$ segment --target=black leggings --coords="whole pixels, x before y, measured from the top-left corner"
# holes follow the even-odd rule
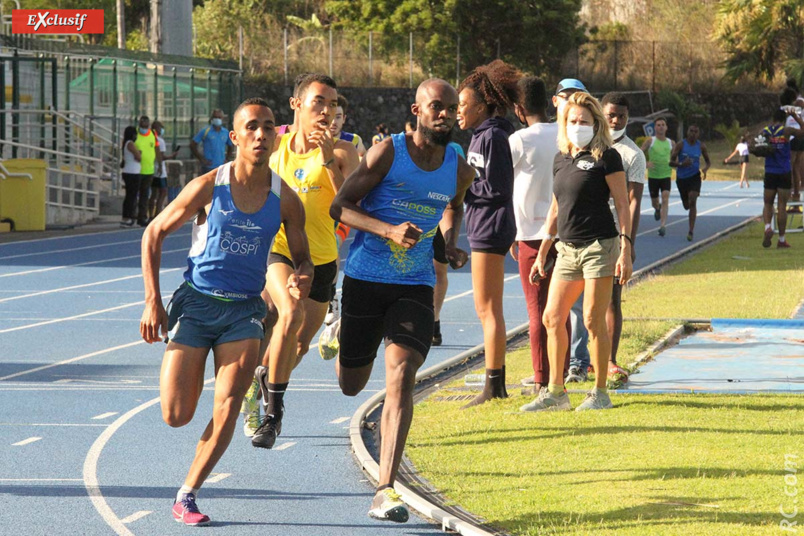
[[[123,202],[122,219],[131,219],[133,220],[137,218],[137,202],[140,180],[140,174],[133,174],[123,173],[122,176],[124,182],[125,192],[125,197]]]

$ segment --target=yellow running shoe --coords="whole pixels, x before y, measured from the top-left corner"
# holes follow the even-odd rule
[[[323,360],[331,360],[339,355],[339,348],[340,318],[339,318],[324,329],[319,338],[318,345],[319,352]]]
[[[380,505],[369,510],[368,516],[375,519],[386,521],[391,521],[401,523],[407,522],[409,518],[409,512],[407,507],[401,499],[400,495],[392,488],[385,488],[376,495],[382,495],[382,501]],[[375,494],[375,501],[378,499]]]
[[[252,437],[257,429],[260,425],[261,418],[260,413],[260,387],[256,373],[252,383],[245,396],[242,403],[240,412],[244,415],[244,422],[243,431],[245,436]]]

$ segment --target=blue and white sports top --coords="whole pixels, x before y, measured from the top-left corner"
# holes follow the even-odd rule
[[[683,141],[683,146],[678,158],[678,162],[682,163],[688,156],[692,162],[690,166],[682,167],[680,166],[676,168],[676,179],[682,179],[691,178],[700,172],[701,143],[698,139],[694,145],[690,145],[685,138]]]
[[[352,278],[374,282],[413,285],[435,285],[432,243],[444,210],[456,193],[458,156],[453,147],[446,147],[444,161],[438,169],[430,172],[424,171],[413,162],[407,150],[405,133],[393,134],[394,160],[389,172],[377,186],[373,188],[361,202],[361,207],[376,219],[395,225],[409,221],[424,231],[419,241],[413,248],[405,249],[392,241],[367,232],[357,231],[346,261],[345,274]]]
[[[193,224],[192,235],[192,245],[187,259],[188,268],[184,275],[185,280],[196,290],[214,297],[233,300],[242,300],[261,295],[265,284],[268,256],[281,222],[280,206],[281,178],[271,170],[271,190],[264,205],[256,213],[243,213],[236,207],[231,194],[230,183],[233,164],[224,164],[217,169],[211,207],[205,223],[201,225]]]

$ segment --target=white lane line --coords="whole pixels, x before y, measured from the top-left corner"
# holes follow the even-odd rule
[[[125,524],[128,524],[138,520],[152,513],[152,511],[138,511],[122,519],[121,522]]]
[[[46,365],[0,377],[0,381],[4,381],[10,379],[37,372],[59,366],[71,363],[99,355],[139,345],[145,343],[144,339],[135,342],[108,348],[73,358]]]
[[[82,482],[82,479],[36,479],[24,478],[26,479],[12,479],[0,478],[0,482]]]
[[[459,294],[448,297],[444,301],[444,303],[469,295],[473,294],[473,289],[469,290]],[[515,274],[504,279],[504,282],[510,281],[515,279],[519,279],[519,274]]]
[[[287,443],[283,443],[277,447],[275,447],[271,450],[277,451],[280,451],[285,450],[297,444],[295,443],[297,442],[285,442]]]
[[[720,205],[705,211],[698,213],[697,217],[709,214],[736,204],[749,199],[747,198],[742,198],[735,201],[730,202],[726,204]],[[683,218],[674,221],[666,224],[666,227],[668,227],[679,224],[688,223],[688,218]],[[658,229],[658,227],[654,227],[637,234],[637,238],[638,237],[648,234],[654,234]]]
[[[209,478],[205,479],[205,484],[211,484],[219,482],[231,476],[231,473],[211,473]]]
[[[59,253],[72,253],[85,250],[110,247],[117,248],[126,244],[137,244],[141,243],[141,238],[134,240],[117,241],[101,244],[97,244],[86,246],[45,251],[34,252],[0,257],[0,261],[4,261],[12,259],[36,256],[51,255]],[[191,236],[186,233],[177,233],[165,238],[168,240],[176,238],[186,239]]]
[[[335,419],[331,421],[330,420],[330,424],[340,424],[349,420],[351,418],[349,417],[342,417],[340,418]]]
[[[75,427],[104,427],[108,425],[103,424],[76,423],[0,423],[0,426],[52,426]]]
[[[29,438],[12,444],[12,446],[22,446],[33,443],[42,439],[41,437],[31,437]]]
[[[120,536],[135,536],[108,505],[101,491],[97,473],[99,458],[105,446],[116,432],[128,421],[139,413],[150,407],[160,403],[160,397],[156,397],[134,408],[118,418],[97,438],[90,448],[85,459],[83,467],[83,481],[89,497],[96,510],[105,522]],[[214,382],[214,377],[204,381],[204,385]]]
[[[65,317],[26,325],[0,330],[0,334],[23,330],[68,321],[75,320],[109,312],[120,310],[136,306],[144,305],[145,301],[143,299],[142,301],[134,302],[118,306],[86,313],[69,317]],[[0,378],[1,381],[4,378]]]
[[[77,289],[119,282],[134,279],[141,279],[143,274],[139,274],[84,284],[58,288],[48,290],[29,293],[0,299],[0,303],[38,296],[61,292],[69,291]],[[184,270],[187,268],[174,268],[172,269],[160,270],[160,275],[170,272]]]
[[[98,420],[105,419],[107,418],[118,414],[118,412],[108,412],[96,416],[91,418],[93,420]]]
[[[92,265],[132,259],[141,259],[141,254],[122,257],[110,258],[94,261],[90,261],[82,263],[63,265],[17,272],[8,273],[4,274],[0,274],[0,278],[34,274],[69,268],[73,268]],[[188,249],[187,247],[169,250],[165,250],[161,253],[166,254],[180,252],[187,253]]]

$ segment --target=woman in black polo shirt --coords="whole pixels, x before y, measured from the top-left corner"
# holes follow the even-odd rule
[[[618,277],[621,284],[625,284],[632,273],[630,236],[631,225],[625,176],[620,155],[615,151],[601,104],[586,92],[577,92],[570,96],[566,107],[559,115],[558,153],[554,162],[554,197],[545,224],[551,238],[542,241],[539,253],[531,272],[531,282],[537,282],[544,274],[544,265],[556,231],[560,240],[556,245],[558,253],[543,320],[548,334],[548,355],[550,363],[550,383],[529,406],[528,411],[549,410],[570,410],[571,406],[563,385],[563,361],[569,344],[565,324],[573,303],[584,293],[584,321],[589,333],[590,356],[596,372],[595,379],[596,386],[575,410],[604,409],[612,407],[606,388],[607,366],[612,344],[606,326],[606,310],[611,300],[614,277]],[[614,199],[622,234],[618,234],[608,202],[610,196]]]

